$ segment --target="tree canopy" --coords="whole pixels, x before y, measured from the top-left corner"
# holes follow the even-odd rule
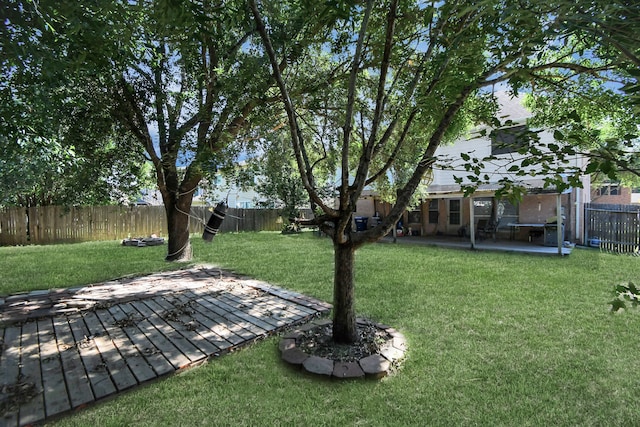
[[[190,256],[188,220],[193,194],[202,179],[261,138],[262,131],[279,127],[285,116],[296,166],[312,206],[323,212],[310,221],[332,237],[336,254],[334,317],[334,335],[341,341],[354,340],[353,265],[355,249],[386,234],[400,217],[435,164],[437,147],[453,141],[475,124],[502,125],[492,88],[505,87],[514,93],[527,93],[539,124],[553,128],[558,142],[530,154],[545,162],[585,153],[593,158],[586,172],[601,170],[613,176],[620,170],[637,171],[638,55],[638,6],[625,1],[547,2],[504,0],[437,2],[402,0],[264,2],[236,0],[221,2],[153,0],[116,2],[103,0],[85,3],[68,0],[13,0],[2,4],[6,17],[2,27],[0,66],[4,77],[0,90],[17,108],[2,108],[0,116],[11,128],[2,141],[22,156],[43,145],[40,157],[78,166],[81,157],[118,165],[126,172],[141,152],[150,164],[167,213],[169,240],[167,260],[184,259]],[[365,188],[375,185],[393,195],[391,213],[376,227],[356,234],[351,228],[354,206]],[[335,206],[325,198],[324,186],[333,173],[337,173]],[[560,177],[567,170],[546,169]],[[24,129],[35,129],[23,139]],[[471,169],[481,170],[479,159]]]
[[[272,43],[269,9],[253,0],[250,4],[279,88],[288,119],[290,135],[302,181],[311,198],[323,211],[313,222],[333,238],[335,258],[333,335],[337,341],[352,342],[356,336],[353,275],[354,251],[363,244],[377,240],[391,229],[407,207],[421,183],[434,167],[437,147],[457,139],[470,126],[483,123],[496,127],[503,125],[497,115],[498,103],[491,90],[497,86],[509,88],[513,93],[528,92],[542,105],[544,99],[575,96],[581,99],[607,97],[607,83],[616,79],[627,88],[635,81],[624,64],[632,63],[636,48],[622,59],[611,50],[612,40],[628,48],[629,31],[612,32],[605,29],[613,23],[593,4],[588,7],[583,3],[488,0],[468,2],[369,1],[351,4],[347,14],[323,45],[329,61],[336,65],[348,63],[349,78],[335,80],[327,79],[321,67],[316,70],[316,79],[325,82],[323,95],[315,98],[327,100],[323,108],[332,119],[330,126],[334,138],[329,142],[313,136],[324,135],[327,126],[316,121],[316,132],[310,135],[302,132],[301,123],[311,102],[291,96],[289,79],[277,71],[282,53]],[[389,215],[373,228],[357,233],[352,230],[352,213],[364,187],[392,184],[395,195]],[[311,167],[321,158],[337,159],[339,174],[337,207],[328,203],[321,197]],[[574,142],[563,138],[559,128],[556,156],[575,154]],[[616,18],[626,23],[624,2],[615,2],[607,11],[620,11]],[[477,159],[471,170],[481,175],[482,162]],[[589,32],[579,29],[587,21],[593,24]],[[548,151],[539,150],[531,154],[546,156]],[[324,150],[311,150],[320,144]]]
[[[167,260],[188,258],[190,254],[188,219],[194,191],[203,177],[212,174],[254,138],[249,133],[249,124],[269,117],[267,106],[278,99],[271,91],[273,80],[263,53],[255,49],[255,28],[244,1],[217,3],[195,1],[178,3],[168,0],[79,3],[75,1],[11,1],[4,6],[8,17],[4,24],[6,56],[2,58],[2,69],[13,80],[24,75],[37,80],[45,93],[50,94],[56,86],[67,91],[52,104],[57,114],[51,117],[40,110],[41,117],[58,124],[63,116],[64,104],[70,100],[76,105],[97,105],[87,100],[94,98],[101,100],[103,110],[118,129],[127,132],[126,145],[134,153],[142,152],[150,163],[167,213],[169,241]],[[305,47],[321,40],[331,29],[336,13],[329,4],[310,2],[280,2],[269,7],[274,19],[274,39],[286,54],[279,67],[283,73],[305,52]],[[69,75],[75,80],[56,84],[57,79]],[[25,84],[16,91],[29,90]],[[297,90],[301,92],[307,89],[300,85]]]
[[[108,100],[103,86],[92,72],[69,65],[70,58],[65,53],[65,46],[52,32],[40,9],[34,3],[9,1],[2,4],[4,20],[0,28],[0,68],[2,75],[0,82],[0,143],[3,149],[0,171],[1,204],[29,206],[51,204],[68,205],[126,203],[133,201],[141,188],[148,185],[148,172],[140,149],[130,144],[132,138],[108,115]]]

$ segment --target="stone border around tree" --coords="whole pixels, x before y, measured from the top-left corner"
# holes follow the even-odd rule
[[[379,379],[388,375],[395,366],[404,358],[407,346],[406,339],[400,332],[393,328],[379,323],[374,323],[359,317],[356,322],[360,325],[372,325],[387,332],[391,338],[381,346],[380,352],[363,358],[356,362],[336,361],[322,357],[311,355],[303,351],[298,345],[301,337],[307,332],[314,329],[331,323],[330,319],[316,319],[301,327],[284,335],[281,339],[279,345],[282,360],[290,365],[299,367],[309,373],[330,378],[347,379],[368,378]]]

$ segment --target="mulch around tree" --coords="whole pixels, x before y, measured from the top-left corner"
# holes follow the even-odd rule
[[[339,379],[370,378],[380,379],[386,376],[398,369],[405,356],[407,345],[406,340],[402,334],[394,328],[360,318],[357,320],[358,340],[352,344],[338,344],[332,341],[332,322],[327,319],[318,319],[314,320],[296,330],[284,335],[279,344],[282,360],[311,374]]]

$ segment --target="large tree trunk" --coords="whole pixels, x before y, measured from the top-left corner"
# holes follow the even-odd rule
[[[172,197],[170,201],[165,200],[165,209],[167,218],[168,232],[168,253],[166,257],[166,261],[189,261],[192,257],[192,253],[189,236],[190,236],[189,223],[189,214],[192,202],[191,193],[187,195],[183,195],[176,199]]]
[[[354,268],[355,248],[351,243],[341,244],[334,241],[334,261],[335,265],[334,286],[333,323],[333,340],[338,343],[354,343],[358,339],[355,310],[355,298],[354,291],[355,287],[354,278]]]

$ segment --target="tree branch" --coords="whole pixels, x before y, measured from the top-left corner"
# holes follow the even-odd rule
[[[256,22],[256,26],[262,40],[270,61],[272,68],[273,74],[279,88],[286,113],[287,113],[294,152],[303,183],[312,201],[316,203],[324,212],[333,217],[337,216],[336,211],[327,205],[316,191],[305,167],[304,161],[301,150],[302,135],[298,125],[293,103],[290,97],[280,69],[280,65],[277,60],[275,51],[272,44],[259,11],[255,0],[249,0],[249,6]]]

